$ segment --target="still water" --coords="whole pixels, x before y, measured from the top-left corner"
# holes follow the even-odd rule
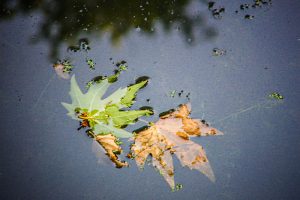
[[[195,199],[298,199],[300,179],[300,134],[300,104],[300,49],[299,2],[294,0],[274,1],[252,8],[253,2],[221,0],[213,4],[202,1],[175,0],[171,1],[33,1],[29,3],[20,0],[12,1],[3,0],[0,4],[0,73],[0,108],[1,112],[0,137],[0,199]],[[124,60],[128,63],[128,69],[111,88],[110,92],[134,82],[136,78],[143,76],[151,77],[148,86],[140,91],[132,108],[136,109],[145,106],[153,106],[155,114],[146,120],[157,121],[159,113],[183,103],[192,102],[192,117],[204,119],[210,124],[224,132],[224,136],[195,138],[194,141],[202,145],[205,149],[216,178],[215,184],[198,172],[181,167],[178,160],[174,159],[175,181],[183,185],[181,190],[172,192],[161,176],[149,164],[141,172],[134,162],[129,160],[130,168],[117,169],[108,163],[99,163],[92,149],[92,140],[82,132],[77,132],[78,123],[66,116],[66,111],[60,103],[69,101],[69,81],[57,76],[52,66],[59,59],[68,59],[75,65],[73,71],[82,90],[90,79],[113,71],[115,63]],[[73,52],[68,47],[77,45],[80,38],[87,38],[91,50]],[[284,100],[272,100],[267,96],[273,92],[283,94]],[[87,57],[95,62],[95,70],[89,70],[86,61]],[[126,129],[130,131],[145,125],[142,121]],[[128,151],[128,142],[124,139],[123,150]],[[169,94],[176,90],[175,96]],[[183,95],[177,95],[183,89]]]

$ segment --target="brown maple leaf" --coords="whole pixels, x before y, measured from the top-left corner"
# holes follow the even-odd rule
[[[117,154],[120,154],[122,151],[121,147],[116,143],[116,139],[117,139],[114,135],[110,134],[106,134],[108,135],[97,135],[95,138],[96,141],[103,147],[111,161],[114,162],[117,168],[121,168],[125,166],[128,166],[128,163],[119,160]]]
[[[156,167],[172,189],[175,187],[174,176],[174,170],[172,158],[172,154],[176,155],[180,161],[182,166],[186,166],[191,169],[195,169],[206,175],[211,181],[215,181],[215,177],[208,160],[205,152],[202,146],[193,142],[188,138],[196,136],[223,135],[224,134],[204,122],[197,119],[191,119],[189,115],[191,111],[190,105],[185,104],[182,105],[176,110],[160,117],[159,121],[158,121],[147,129],[136,134],[134,143],[131,148],[132,153],[139,167],[143,167],[148,156],[152,155],[152,163],[154,167]]]

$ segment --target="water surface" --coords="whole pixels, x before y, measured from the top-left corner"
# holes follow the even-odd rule
[[[129,4],[129,1],[107,3],[100,1],[95,5],[88,0],[85,7],[80,3],[54,1],[52,7],[30,6],[26,4],[11,15],[1,13],[0,32],[0,65],[1,75],[0,84],[1,136],[0,195],[1,199],[215,199],[298,199],[298,186],[300,182],[299,132],[300,64],[300,36],[299,15],[300,3],[292,0],[284,1],[273,1],[271,6],[243,11],[239,9],[243,1],[235,1],[223,0],[216,3],[217,8],[226,7],[221,19],[214,19],[205,2],[187,1],[158,1]],[[183,190],[171,192],[164,180],[151,166],[146,166],[142,173],[131,160],[130,168],[116,169],[108,165],[99,164],[92,150],[92,141],[81,132],[76,131],[77,122],[67,117],[66,112],[59,102],[69,102],[69,82],[58,77],[51,66],[58,59],[68,58],[76,65],[74,71],[81,87],[88,81],[98,75],[111,73],[116,62],[126,60],[130,69],[121,75],[118,82],[111,88],[110,92],[134,82],[140,76],[150,76],[149,85],[140,92],[133,107],[152,106],[157,113],[149,119],[157,121],[160,112],[173,108],[182,103],[191,102],[193,118],[202,118],[224,132],[225,136],[198,138],[194,140],[205,148],[217,180],[214,184],[197,171],[192,171],[181,167],[179,161],[175,159],[175,182],[183,184]],[[76,45],[79,38],[88,38],[92,50],[77,52],[67,51],[68,45]],[[269,101],[268,94],[277,91],[285,97],[283,101]],[[89,70],[85,60],[87,56],[96,62],[96,71]],[[190,93],[189,100],[183,95],[172,98],[169,94],[174,90],[179,91],[184,90],[184,94]],[[213,48],[226,49],[226,55],[213,56]],[[252,20],[243,18],[246,14],[255,15]],[[132,130],[145,124],[141,123],[127,129]],[[102,8],[97,12],[97,5]],[[93,16],[99,17],[92,20]]]

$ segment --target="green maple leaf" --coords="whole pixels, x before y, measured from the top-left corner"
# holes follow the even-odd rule
[[[148,81],[144,81],[139,83],[125,88],[121,88],[117,90],[108,97],[104,99],[101,99],[111,84],[110,77],[107,78],[98,83],[91,85],[87,92],[84,95],[78,85],[74,74],[71,79],[70,95],[72,102],[71,104],[65,103],[61,103],[68,111],[68,115],[75,120],[79,120],[83,119],[78,116],[78,110],[84,111],[84,112],[89,114],[89,122],[90,126],[95,134],[113,134],[117,137],[125,138],[132,137],[132,133],[128,132],[120,127],[135,123],[138,118],[142,116],[151,114],[153,111],[145,110],[131,110],[125,111],[119,110],[123,108],[130,107],[134,103],[134,99],[138,90],[144,86]]]
[[[150,114],[148,110],[136,110],[124,111],[120,111],[118,107],[115,105],[111,105],[113,106],[108,106],[105,111],[105,112],[110,118],[115,126],[116,127],[120,127],[125,126],[129,124],[133,124],[137,118],[137,116],[141,116],[145,115]]]

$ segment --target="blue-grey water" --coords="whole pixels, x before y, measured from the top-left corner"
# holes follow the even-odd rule
[[[42,23],[46,19],[44,11],[37,9],[21,10],[14,15],[1,18],[0,25],[0,96],[0,131],[0,199],[122,199],[248,199],[299,199],[300,169],[300,28],[300,2],[295,0],[273,0],[271,5],[244,11],[239,9],[241,3],[253,2],[221,0],[216,3],[216,7],[226,7],[221,19],[214,19],[204,2],[190,1],[186,7],[193,20],[201,12],[201,21],[191,25],[193,34],[183,32],[185,22],[172,23],[163,11],[156,16],[156,20],[149,30],[130,24],[115,31],[128,30],[115,42],[111,37],[113,28],[107,28],[95,33],[91,31],[76,32],[79,38],[84,37],[90,40],[91,51],[72,52],[67,51],[68,43],[63,39],[51,39],[51,34],[55,35],[57,19],[53,19],[49,35],[34,43],[33,40],[39,37]],[[183,189],[172,193],[166,182],[152,167],[147,165],[143,171],[139,171],[134,161],[129,161],[130,168],[117,169],[109,165],[99,164],[92,150],[92,140],[86,136],[83,131],[77,132],[78,123],[68,117],[60,102],[69,102],[69,81],[57,76],[51,65],[58,59],[69,58],[75,65],[74,72],[82,89],[87,81],[98,75],[111,73],[115,62],[126,59],[129,68],[111,88],[108,93],[133,82],[137,77],[146,75],[151,78],[148,86],[140,91],[133,108],[138,108],[145,105],[154,107],[157,114],[187,101],[186,96],[172,98],[169,94],[172,90],[184,90],[184,94],[190,93],[190,101],[192,105],[192,117],[204,119],[217,128],[224,132],[224,136],[197,138],[194,140],[205,148],[216,177],[216,182],[212,183],[201,173],[181,167],[178,160],[174,158],[175,170],[175,182],[183,184]],[[114,22],[116,13],[126,11],[112,3],[112,11],[105,20]],[[89,70],[85,62],[86,57],[92,58],[96,63],[96,71]],[[268,95],[273,92],[278,92],[284,96],[283,100],[269,100]],[[212,56],[213,47],[226,50],[226,56]],[[144,125],[140,122],[127,130],[132,130]],[[131,5],[137,7],[136,12],[144,8],[139,3]],[[255,15],[254,19],[243,19],[246,14]],[[54,5],[53,9],[62,13],[62,19],[64,12]],[[154,2],[141,1],[144,6]],[[129,151],[125,140],[124,151]],[[150,120],[158,120],[156,114]],[[73,14],[74,19],[81,16]],[[67,20],[61,26],[67,26]],[[112,22],[111,27],[118,26]],[[166,1],[158,3],[157,7]]]

